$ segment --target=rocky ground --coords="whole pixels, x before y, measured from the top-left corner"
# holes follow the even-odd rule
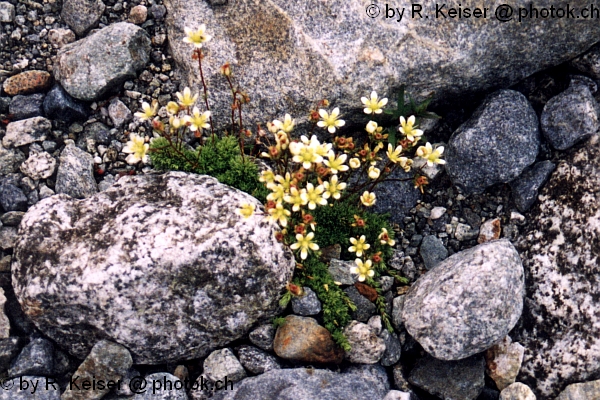
[[[485,334],[464,330],[470,345],[436,343],[446,327],[427,333],[404,321],[418,321],[423,315],[417,292],[406,294],[408,288],[390,281],[382,282],[397,335],[383,330],[374,304],[359,293],[342,262],[337,276],[358,308],[346,332],[354,350],[344,356],[321,337],[327,335],[311,316],[318,319],[322,308],[313,293],[291,303],[286,331],[265,323],[252,329],[248,335],[231,333],[235,339],[226,349],[211,351],[194,347],[195,334],[168,330],[182,322],[178,318],[163,325],[161,354],[137,339],[138,332],[97,332],[95,337],[78,339],[86,346],[68,349],[77,359],[61,350],[61,335],[76,336],[78,331],[41,333],[24,315],[16,299],[27,299],[27,315],[45,314],[36,324],[69,317],[36,303],[37,291],[27,293],[26,278],[40,260],[19,263],[14,291],[10,268],[18,248],[34,251],[36,244],[16,233],[26,211],[57,192],[81,199],[106,191],[98,204],[91,204],[85,213],[72,211],[67,196],[56,200],[74,222],[84,214],[102,214],[101,203],[119,208],[115,193],[129,199],[128,190],[151,191],[157,183],[150,167],[128,165],[123,148],[131,132],[150,134],[145,126],[132,118],[142,102],[157,99],[162,107],[183,87],[167,45],[166,7],[159,2],[37,2],[0,1],[0,97],[0,285],[5,292],[5,315],[0,315],[0,369],[7,378],[27,379],[56,378],[62,390],[74,374],[129,381],[137,375],[213,383],[226,377],[236,383],[237,398],[247,398],[258,390],[267,398],[279,398],[273,388],[294,387],[298,398],[328,398],[327,389],[345,399],[362,392],[361,397],[395,399],[498,399],[528,399],[526,386],[514,383],[524,358],[518,381],[528,384],[539,396],[556,396],[566,385],[593,379],[596,370],[586,367],[600,358],[595,352],[580,349],[597,346],[582,325],[594,323],[595,292],[579,276],[569,278],[590,293],[589,297],[568,301],[569,294],[561,293],[566,311],[553,311],[547,293],[561,290],[542,280],[547,271],[530,261],[539,256],[534,245],[563,246],[563,242],[537,243],[548,224],[541,214],[552,220],[563,205],[539,206],[537,195],[556,167],[570,169],[560,162],[573,159],[582,170],[576,177],[596,174],[596,168],[586,169],[581,160],[591,160],[585,140],[597,132],[600,71],[599,48],[574,61],[530,76],[507,91],[478,95],[459,103],[436,105],[442,119],[426,127],[429,141],[446,144],[447,168],[427,171],[432,183],[421,196],[409,183],[400,187],[408,195],[380,196],[379,209],[391,212],[397,233],[401,233],[391,265],[414,283],[421,275],[431,279],[447,270],[453,275],[465,259],[479,257],[464,251],[499,238],[488,257],[501,265],[478,284],[472,283],[481,275],[464,272],[454,284],[486,288],[487,292],[456,299],[456,307],[474,300],[469,312],[498,323]],[[102,43],[115,39],[137,48],[135,57],[119,53],[91,74],[82,60],[102,52]],[[47,279],[56,303],[71,301],[88,281],[54,283],[54,273],[45,276],[42,270],[36,278]],[[51,210],[47,203],[25,218],[30,230],[61,239],[61,229],[40,223]],[[580,355],[583,364],[571,370],[535,354],[560,354],[566,348]],[[586,310],[585,316],[576,320],[578,341],[572,342],[559,320],[578,307]],[[171,336],[195,349],[194,361],[176,362],[183,357],[170,348]],[[594,258],[597,236],[590,235],[591,249],[566,248],[565,252],[578,260]],[[132,398],[133,393],[126,388],[109,391],[104,398]],[[511,250],[513,242],[524,260],[524,271],[516,259],[503,259]],[[510,296],[527,292],[525,317],[517,324],[523,304]],[[249,327],[272,316],[239,316]],[[345,358],[341,365],[316,370],[304,368]],[[594,202],[584,195],[595,191],[593,182],[576,201]],[[97,307],[103,310],[105,299],[118,299],[118,294],[106,292]],[[82,100],[75,99],[54,82],[53,76]],[[60,272],[73,278],[86,267],[74,265],[75,271]],[[551,313],[553,318],[541,330],[534,327]],[[119,337],[129,350],[103,339]],[[136,289],[140,292],[164,290],[160,285]],[[305,340],[291,349],[286,337]],[[171,398],[187,398],[183,391],[170,391]],[[0,399],[16,396],[11,390],[0,392]],[[107,315],[101,324],[114,324],[115,316]],[[85,317],[70,322],[74,327],[86,323]],[[58,398],[58,391],[44,391],[48,398]],[[593,282],[595,270],[592,266],[585,277]],[[221,327],[214,327],[214,342],[218,342]],[[492,306],[494,294],[506,301]],[[78,310],[85,315],[87,304],[82,300]],[[330,383],[326,390],[317,386],[324,379]],[[201,392],[191,391],[190,398],[203,398]],[[193,320],[193,309],[188,317],[204,327],[209,322]],[[560,192],[560,180],[548,186]],[[245,327],[235,317],[229,323]],[[108,76],[118,83],[105,85]],[[276,280],[290,274],[281,270]],[[565,207],[576,210],[572,199]],[[61,251],[60,239],[52,251]],[[590,216],[577,214],[578,222]],[[535,378],[545,374],[543,385]],[[139,394],[134,399],[155,398]]]

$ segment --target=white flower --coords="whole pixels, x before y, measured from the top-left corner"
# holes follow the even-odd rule
[[[365,97],[360,98],[362,102],[365,106],[364,111],[367,114],[382,114],[382,108],[387,104],[388,100],[387,98],[382,98],[384,99],[379,100],[376,92],[372,91],[369,100]]]
[[[145,143],[145,138],[138,136],[131,132],[130,136],[130,140],[122,150],[125,153],[131,153],[126,159],[128,164],[135,164],[142,160],[143,164],[148,162],[148,157],[147,152],[149,148],[149,144]]]
[[[339,108],[335,107],[330,115],[326,110],[321,109],[318,111],[320,116],[322,120],[317,122],[317,126],[327,128],[331,134],[335,133],[336,129],[345,125],[345,121],[340,119],[339,118]]]

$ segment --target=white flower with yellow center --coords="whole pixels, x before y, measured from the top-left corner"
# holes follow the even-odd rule
[[[321,120],[316,125],[323,128],[327,128],[330,133],[333,134],[335,133],[336,129],[345,125],[345,121],[340,119],[339,118],[339,108],[335,107],[330,114],[325,110],[321,108],[318,112],[321,118]]]
[[[176,102],[172,101],[169,101],[166,107],[166,110],[169,115],[177,115],[179,112],[179,106]]]
[[[277,203],[275,207],[268,210],[269,215],[266,219],[270,222],[279,222],[280,225],[284,227],[287,226],[287,220],[291,213],[290,211],[284,208],[282,203]]]
[[[290,143],[290,150],[292,154],[296,153],[293,158],[294,162],[302,164],[303,168],[310,169],[313,163],[319,163],[323,161],[322,157],[318,155],[313,147],[304,145],[303,143]]]
[[[324,181],[323,185],[325,189],[323,196],[326,200],[331,197],[337,200],[341,197],[341,191],[345,189],[348,184],[343,182],[338,184],[338,175],[333,175],[329,181]]]
[[[373,206],[374,205],[376,201],[376,197],[375,193],[371,193],[367,191],[365,191],[360,197],[361,203],[367,207]]]
[[[289,172],[288,172],[284,175],[286,176],[276,175],[274,180],[283,186],[285,193],[289,192],[291,185],[292,178]]]
[[[327,200],[323,197],[323,193],[325,189],[322,185],[316,187],[311,183],[307,183],[306,190],[304,194],[309,208],[311,210],[315,209],[317,205],[327,205]]]
[[[278,203],[284,200],[285,193],[286,195],[285,190],[283,186],[282,185],[273,183],[269,188],[272,192],[268,195],[267,196],[267,200],[272,201]]]
[[[299,211],[302,206],[307,204],[308,200],[304,189],[299,190],[295,187],[291,187],[288,195],[284,195],[284,201],[292,205],[292,210],[295,212]]]
[[[378,126],[377,122],[373,121],[370,121],[366,126],[365,130],[370,134],[374,134],[378,130]]]
[[[149,103],[145,102],[142,103],[142,108],[143,112],[137,112],[133,115],[142,121],[144,121],[152,119],[156,114],[158,107],[158,102],[154,99],[151,106]]]
[[[389,234],[386,228],[382,228],[382,233],[378,236],[378,240],[379,238],[381,244],[386,244],[390,246],[394,246],[395,244],[395,240],[391,239],[389,236]]]
[[[413,163],[413,160],[406,157],[399,157],[398,162],[401,167],[405,172],[409,172]]]
[[[285,117],[283,122],[282,122],[278,120],[273,120],[273,123],[278,130],[282,130],[286,133],[291,133],[295,126],[295,120],[291,118],[290,114],[285,114]]]
[[[133,133],[130,134],[130,139],[122,150],[125,153],[131,153],[126,159],[127,164],[135,164],[141,161],[144,163],[148,163],[148,157],[147,152],[149,148],[149,144],[145,143],[145,138],[138,136]]]
[[[267,186],[272,183],[274,183],[275,177],[275,173],[271,170],[265,170],[261,172],[259,179],[259,181],[265,183],[266,187]]]
[[[203,44],[207,42],[211,39],[211,35],[206,34],[206,28],[205,24],[201,24],[197,30],[192,30],[191,28],[185,27],[184,30],[186,37],[182,40],[187,43],[193,44],[195,48],[201,48]]]
[[[368,170],[368,177],[374,180],[380,177],[380,169],[373,167],[375,166],[370,166]]]
[[[349,165],[352,169],[356,169],[360,167],[361,165],[360,160],[357,158],[353,158],[349,160]]]
[[[240,215],[244,218],[246,219],[250,217],[254,214],[255,210],[255,204],[246,203],[242,203],[241,207],[237,210],[236,210],[239,216]]]
[[[350,268],[350,273],[358,275],[358,280],[362,283],[368,277],[373,277],[375,272],[371,269],[372,265],[372,261],[368,260],[364,262],[360,259],[356,259],[354,263],[357,265]]]
[[[370,97],[371,98],[362,97],[361,102],[365,105],[364,112],[367,114],[381,114],[383,110],[382,109],[387,103],[389,99],[385,98],[379,100],[377,93],[374,91],[372,91]]]
[[[348,249],[349,252],[355,252],[358,257],[362,257],[364,251],[368,250],[370,248],[370,244],[366,243],[366,239],[365,235],[363,235],[358,239],[354,238],[350,238],[350,242],[353,244]]]
[[[423,135],[423,131],[419,129],[415,129],[416,127],[414,125],[416,120],[414,114],[406,120],[402,115],[400,118],[400,122],[401,126],[398,130],[402,133],[405,134],[407,139],[412,142],[417,138]]]
[[[394,149],[391,143],[389,144],[388,145],[388,149],[386,153],[389,159],[392,163],[398,163],[400,160],[400,155],[402,151],[402,146],[398,146]]]
[[[192,131],[202,131],[202,129],[210,129],[209,119],[211,115],[211,111],[206,111],[201,114],[198,108],[194,107],[192,111],[192,115],[184,116],[184,122],[189,125],[189,129]]]
[[[185,87],[183,93],[179,92],[176,93],[176,97],[178,98],[179,102],[180,105],[184,107],[190,107],[194,105],[199,95],[197,93],[193,95],[192,95],[190,90],[189,87]]]
[[[296,237],[297,242],[292,244],[290,247],[293,251],[294,250],[300,249],[300,255],[302,260],[306,259],[308,254],[308,249],[315,251],[319,250],[319,246],[315,243],[312,242],[315,233],[311,232],[305,236],[301,234],[297,234]]]
[[[347,154],[342,154],[338,157],[335,156],[335,153],[331,152],[330,153],[327,160],[324,160],[324,164],[331,170],[331,173],[335,175],[339,172],[343,172],[349,169],[348,165],[343,165],[347,158]]]
[[[445,160],[441,159],[441,157],[444,151],[444,146],[439,146],[434,150],[428,141],[425,146],[420,146],[417,150],[416,154],[420,157],[425,159],[427,161],[427,165],[431,167],[435,164],[445,164]]]

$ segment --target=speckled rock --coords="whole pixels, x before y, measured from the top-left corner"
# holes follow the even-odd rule
[[[536,400],[536,396],[528,386],[519,382],[517,382],[512,384],[503,390],[500,394],[499,400]]]
[[[479,235],[477,240],[478,244],[481,244],[490,241],[500,239],[501,231],[501,221],[498,217],[493,219],[490,219],[484,222],[480,227]]]
[[[35,117],[27,119],[9,123],[6,128],[6,134],[2,140],[2,145],[6,148],[23,146],[31,143],[44,141],[52,128],[51,120],[41,117]]]
[[[54,173],[56,166],[56,160],[48,152],[30,152],[30,156],[20,167],[21,172],[32,179],[37,180],[49,178]]]
[[[4,82],[3,87],[5,93],[11,96],[22,94],[22,95],[44,91],[50,87],[53,81],[52,76],[47,71],[32,70],[28,71],[22,72],[9,78]]]
[[[378,337],[376,332],[369,325],[356,321],[351,321],[344,329],[344,333],[352,349],[346,352],[345,356],[347,360],[353,363],[364,364],[373,364],[378,362],[384,354],[386,348],[384,340]]]
[[[377,17],[371,19],[365,11],[368,4],[360,0],[334,0],[330,2],[273,0],[268,3],[245,0],[215,7],[203,0],[169,0],[164,2],[167,8],[167,29],[171,51],[189,82],[198,85],[197,63],[190,57],[193,47],[182,41],[185,27],[196,27],[204,21],[212,40],[205,45],[208,55],[203,64],[215,111],[215,121],[227,124],[230,99],[225,83],[217,69],[227,61],[235,67],[236,80],[242,88],[252,88],[252,100],[246,109],[246,119],[255,123],[282,116],[287,112],[304,123],[309,110],[317,99],[327,98],[344,113],[344,119],[350,121],[352,109],[363,118],[360,96],[366,96],[373,90],[389,98],[396,98],[389,90],[407,84],[407,90],[419,99],[435,92],[436,99],[455,98],[466,92],[471,93],[498,87],[508,87],[535,72],[571,59],[580,54],[598,41],[600,27],[594,19],[561,19],[561,25],[550,19],[538,19],[535,24],[515,23],[499,24],[490,8],[487,18],[460,19],[436,18],[435,3],[423,3],[422,18],[409,18],[408,9],[400,23],[397,16],[387,19],[384,4],[380,2]],[[508,4],[516,8],[529,6],[524,0],[508,0]],[[590,4],[588,0],[575,0],[569,6],[581,8]],[[462,6],[483,7],[480,3],[463,2]],[[265,69],[264,65],[277,65],[277,68]]]
[[[139,5],[132,7],[129,14],[129,22],[139,25],[143,24],[146,21],[148,13],[147,7],[143,5]]]
[[[179,381],[177,377],[168,373],[161,372],[148,375],[144,379],[147,385],[146,389],[139,389],[144,393],[139,393],[130,399],[132,400],[188,400],[187,392],[183,389],[177,389],[177,381],[181,386],[183,383]]]
[[[88,115],[88,109],[86,105],[70,96],[60,85],[56,84],[48,93],[45,98],[43,106],[45,114],[50,116],[54,119],[60,120],[68,123],[79,120],[85,120]]]
[[[501,90],[491,95],[481,104],[468,121],[462,124],[451,136],[446,150],[446,170],[455,185],[468,194],[483,192],[487,187],[499,183],[507,183],[519,176],[524,169],[535,161],[540,143],[537,115],[523,94],[510,90]]]
[[[13,211],[27,211],[27,198],[21,189],[15,185],[9,183],[5,183],[0,185],[0,205],[6,212]]]
[[[597,80],[600,80],[600,44],[598,44],[589,49],[587,52],[571,61],[571,65],[583,73]]]
[[[120,127],[127,122],[131,120],[133,116],[131,112],[127,106],[121,101],[117,97],[110,102],[108,109],[109,115],[115,127]]]
[[[5,313],[5,305],[7,300],[4,291],[4,289],[0,288],[0,339],[9,339],[10,327],[10,322],[8,318]]]
[[[0,2],[0,23],[10,23],[14,21],[15,15],[15,9],[14,5],[8,2]]]
[[[62,193],[78,199],[87,198],[98,192],[97,184],[93,176],[93,157],[88,153],[83,151],[71,144],[68,144],[61,153],[56,180],[56,185],[55,189],[56,193]]]
[[[308,316],[315,315],[321,312],[321,303],[313,290],[307,287],[303,287],[303,295],[299,297],[293,297],[291,303],[294,314],[304,316]]]
[[[37,94],[25,95],[20,95],[14,96],[10,104],[9,111],[14,121],[41,116],[43,116],[43,112],[42,107],[45,95],[41,93],[35,93]]]
[[[75,385],[68,385],[66,390],[62,395],[61,400],[95,400],[100,399],[106,395],[110,390],[107,386],[90,391],[85,389],[84,385],[86,381],[93,383],[94,380],[108,382],[112,380],[115,382],[125,376],[132,365],[132,359],[128,350],[122,346],[105,340],[101,340],[96,344],[71,378],[71,382],[75,382]]]
[[[406,329],[423,347],[429,353],[440,360],[459,360],[483,351],[504,338],[517,322],[522,312],[524,291],[524,270],[519,255],[509,240],[503,239],[482,244],[470,249],[452,255],[418,280],[411,288],[405,297],[402,315]]]
[[[128,348],[136,364],[157,364],[202,357],[244,335],[261,319],[272,318],[279,310],[280,293],[291,277],[295,264],[292,253],[273,238],[274,225],[266,223],[260,215],[243,220],[236,212],[242,202],[259,203],[248,195],[220,184],[213,178],[176,172],[163,175],[124,176],[109,189],[81,202],[60,194],[44,199],[29,210],[21,224],[21,235],[15,251],[12,268],[15,293],[24,311],[42,332],[76,356],[83,359],[98,340],[106,337]]]
[[[391,390],[384,398],[383,400],[411,400],[412,398],[410,393],[408,392],[404,392],[395,390]]]
[[[401,344],[396,333],[390,333],[387,329],[383,329],[379,336],[384,342],[385,350],[380,361],[381,365],[386,367],[391,366],[397,363],[400,359],[402,351],[401,348]]]
[[[5,148],[0,142],[0,175],[6,175],[18,171],[21,164],[25,159],[25,157],[21,151],[17,149]]]
[[[523,259],[524,267],[529,271],[526,307],[524,311],[523,324],[518,340],[525,348],[523,365],[517,380],[527,384],[544,398],[556,396],[568,383],[585,381],[600,374],[600,340],[596,334],[600,319],[597,311],[600,306],[600,290],[596,281],[600,251],[598,240],[600,233],[600,203],[598,199],[600,183],[600,142],[595,135],[587,145],[560,162],[547,185],[540,192],[539,203],[532,208],[527,230],[523,231],[517,244]]]
[[[23,348],[20,354],[13,362],[8,371],[8,375],[11,377],[17,377],[27,375],[48,376],[52,376],[54,372],[54,363],[53,354],[54,348],[51,342],[42,338],[38,338],[33,340]]]
[[[448,256],[448,251],[443,244],[442,240],[433,235],[429,235],[424,237],[421,243],[420,250],[420,254],[422,258],[425,265],[426,269],[431,270],[436,266]]]
[[[597,381],[593,381],[582,383],[578,383],[567,386],[565,390],[560,393],[556,400],[582,400],[595,399],[600,398],[600,380],[595,380]]]
[[[334,281],[341,283],[343,285],[352,285],[357,282],[358,276],[350,273],[350,267],[354,266],[354,262],[348,261],[344,261],[337,259],[332,259],[329,264],[328,269],[329,273],[331,274]]]
[[[550,161],[542,161],[525,170],[523,174],[512,182],[510,185],[511,186],[513,199],[519,211],[524,212],[530,209],[537,199],[539,190],[547,181],[555,168],[555,164]]]
[[[45,386],[47,379],[46,377],[34,376],[24,376],[5,381],[3,388],[0,392],[0,400],[60,400],[61,396],[61,392],[58,385],[48,385],[48,391]],[[31,393],[35,390],[35,394]]]
[[[303,400],[326,399],[346,400],[367,399],[382,399],[388,391],[384,385],[375,383],[372,379],[366,379],[360,375],[352,373],[338,373],[326,370],[307,368],[272,370],[256,377],[247,378],[233,386],[233,390],[215,392],[214,400],[277,400],[286,399]]]
[[[106,27],[83,39],[62,48],[59,52],[55,66],[54,73],[55,77],[69,94],[78,100],[92,101],[97,99],[129,78],[135,77],[137,72],[145,66],[149,59],[150,47],[150,39],[144,30],[132,24],[125,22],[120,22]]]
[[[488,376],[493,379],[498,389],[502,390],[511,384],[514,383],[523,361],[524,347],[518,343],[512,343],[511,337],[507,336],[503,340],[486,351],[485,356]]]
[[[351,286],[343,290],[348,297],[356,307],[356,310],[351,310],[351,316],[352,318],[361,322],[367,322],[371,316],[375,314],[377,310],[375,304],[370,301],[357,290],[355,286]]]
[[[238,358],[242,366],[252,374],[261,374],[270,370],[281,368],[277,358],[255,347],[244,345],[237,349]]]
[[[273,351],[273,343],[276,331],[275,327],[271,324],[266,324],[258,327],[250,332],[249,337],[250,342],[262,349],[268,351]]]
[[[426,357],[420,360],[411,372],[409,378],[410,383],[430,393],[440,397],[445,400],[473,400],[477,398],[481,392],[484,386],[484,373],[485,363],[483,357],[479,356],[475,356],[465,359],[457,361],[442,361],[427,355]]]
[[[0,340],[0,370],[3,374],[7,371],[10,366],[10,362],[15,359],[18,355],[23,346],[24,342],[24,338],[17,337],[13,337],[15,336],[6,339]]]
[[[230,349],[226,348],[225,349],[217,350],[211,353],[205,360],[203,366],[204,374],[213,382],[220,380],[224,380],[226,377],[233,382],[237,382],[246,377],[246,372],[238,360]]]
[[[73,31],[69,29],[58,28],[56,29],[51,29],[48,33],[48,39],[50,43],[54,46],[59,49],[63,47],[67,44],[74,42],[77,39]]]
[[[278,327],[273,344],[274,352],[283,359],[300,361],[308,363],[340,363],[343,358],[343,352],[334,342],[328,330],[321,326],[313,318],[290,315],[285,318],[286,322],[282,326]]]
[[[73,31],[79,36],[83,36],[92,28],[96,27],[105,9],[105,4],[100,0],[64,0],[61,13],[61,17],[66,24],[70,26]]]
[[[373,211],[380,213],[390,213],[390,221],[396,223],[402,223],[402,220],[409,210],[415,207],[422,196],[419,190],[414,187],[414,183],[410,180],[406,181],[392,181],[383,182],[375,187],[376,201]],[[413,175],[398,168],[398,169],[389,175],[387,179],[410,179]]]
[[[582,84],[577,80],[572,80],[570,86],[563,92],[549,100],[546,104],[543,110],[540,121],[543,134],[550,144],[555,148],[561,150],[568,149],[578,142],[587,138],[597,133],[600,128],[600,107],[586,84]]]

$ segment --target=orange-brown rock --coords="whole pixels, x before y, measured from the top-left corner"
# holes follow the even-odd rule
[[[50,88],[53,80],[51,74],[45,71],[35,70],[22,72],[9,78],[4,82],[3,87],[5,93],[11,96],[40,92]]]
[[[313,318],[299,317],[294,315],[290,315],[285,318],[286,322],[278,328],[273,344],[275,353],[280,357],[285,359],[310,363],[339,363],[342,361],[344,354],[343,350],[334,342],[330,333],[327,329],[321,326]]]
[[[372,287],[363,283],[357,282],[354,285],[355,287],[361,295],[368,299],[369,301],[374,302],[377,300],[378,296],[377,290]]]

